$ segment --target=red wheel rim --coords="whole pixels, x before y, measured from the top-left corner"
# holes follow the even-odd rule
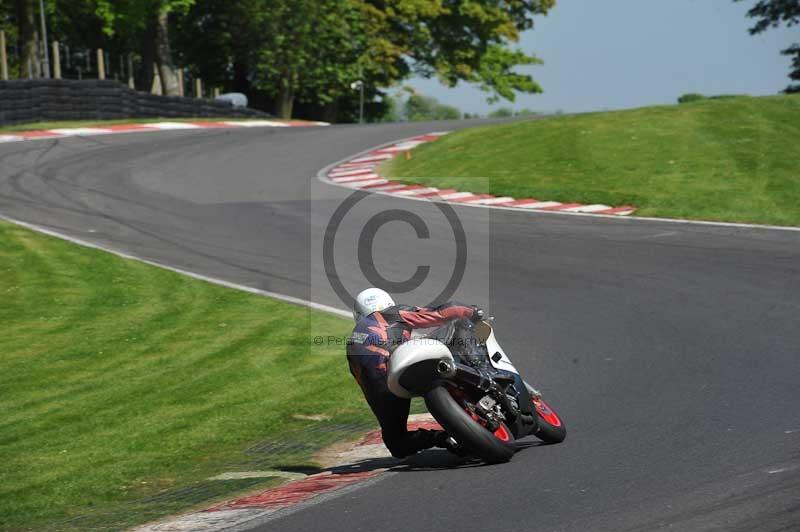
[[[498,439],[504,442],[510,442],[510,435],[506,428],[505,424],[501,424],[499,428],[494,432],[494,436]]]
[[[505,442],[509,442],[511,438],[510,434],[505,424],[501,423],[500,425],[493,433],[494,436],[501,441]],[[486,428],[486,421],[481,418],[468,408],[461,402],[461,407],[477,422],[485,428]]]
[[[560,427],[562,424],[560,419],[556,413],[540,398],[535,400],[534,398],[533,403],[537,413],[543,420],[552,426],[556,427]]]

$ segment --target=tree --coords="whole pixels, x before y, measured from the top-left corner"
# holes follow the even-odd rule
[[[461,81],[475,84],[489,93],[492,100],[502,98],[513,100],[516,92],[540,92],[541,88],[529,75],[516,72],[516,67],[541,63],[537,58],[511,48],[521,32],[533,26],[532,16],[547,13],[556,0],[399,0],[391,3],[380,0],[232,0],[225,2],[197,0],[196,4],[179,23],[178,38],[180,53],[205,79],[224,74],[228,79],[219,81],[241,92],[260,92],[273,100],[273,108],[279,116],[290,116],[298,100],[306,110],[311,101],[328,116],[338,115],[340,109],[348,106],[353,94],[352,83],[363,81],[368,98],[381,97],[381,88],[392,86],[413,73],[437,78],[450,87]]]
[[[494,118],[508,118],[514,116],[514,111],[507,107],[501,107],[494,110],[489,113],[487,117]]]
[[[493,101],[502,98],[513,101],[517,92],[535,93],[543,91],[530,75],[515,72],[516,66],[539,64],[540,59],[510,47],[519,40],[520,33],[533,27],[533,15],[544,15],[555,6],[555,0],[402,0],[390,3],[380,0],[363,0],[372,10],[374,28],[391,44],[386,49],[395,54],[396,69],[401,79],[411,70],[425,77],[436,77],[447,86],[453,87],[460,81],[476,84],[483,90],[490,93],[489,100]]]
[[[295,99],[315,98],[322,103],[330,103],[350,88],[351,83],[360,80],[359,68],[368,67],[361,51],[367,48],[362,16],[357,4],[349,0],[272,0],[266,2],[272,9],[260,11],[263,15],[261,25],[267,39],[259,53],[255,77],[259,86],[267,91],[276,99],[276,115],[287,118],[291,116]]]
[[[14,2],[0,0],[0,29],[6,33],[7,47],[12,43],[17,41],[17,27],[15,18],[16,6]],[[18,72],[18,61],[16,54],[8,55],[9,65],[9,73]]]
[[[108,37],[118,36],[127,42],[141,43],[142,55],[145,68],[149,70],[151,62],[155,62],[161,82],[162,93],[166,95],[179,95],[179,89],[172,56],[169,27],[171,16],[184,13],[194,4],[194,0],[130,0],[123,2],[112,0],[88,0],[94,6],[96,15],[103,21],[103,29]]]
[[[203,77],[241,92],[257,92],[272,100],[272,109],[281,117],[290,117],[297,101],[315,106],[330,115],[336,115],[339,109],[352,95],[352,83],[364,79],[366,96],[373,98],[380,95],[377,84],[389,84],[392,80],[384,73],[391,70],[391,66],[381,62],[380,47],[370,42],[369,18],[361,2],[354,0],[233,0],[226,2],[199,0],[179,23],[177,41],[188,64]]]
[[[405,120],[411,121],[456,120],[461,119],[461,112],[457,108],[439,103],[435,98],[424,96],[414,92],[410,94],[404,105],[404,110]]]
[[[749,29],[750,34],[754,35],[783,24],[790,27],[800,23],[800,0],[760,0],[748,12],[747,17],[757,19],[755,25]],[[792,70],[789,75],[790,79],[800,82],[800,43],[793,43],[791,46],[781,51],[782,54],[792,57]],[[800,85],[790,85],[785,92],[800,92]],[[733,0],[737,2],[743,0]]]
[[[15,13],[17,24],[18,47],[20,55],[19,66],[19,77],[22,78],[30,76],[36,76],[41,67],[39,60],[37,43],[39,39],[35,21],[35,11],[34,0],[16,0],[15,5]]]
[[[308,118],[352,120],[358,113],[358,91],[352,87],[359,82],[364,89],[368,119],[375,120],[392,109],[384,92],[413,74],[437,78],[447,86],[468,82],[487,92],[489,100],[513,100],[518,92],[541,92],[541,87],[527,74],[516,69],[542,61],[514,47],[521,33],[533,26],[533,16],[546,14],[556,3],[552,0],[290,0],[47,0],[52,36],[74,50],[105,49],[117,59],[133,52],[141,58],[137,86],[149,89],[156,63],[164,94],[177,93],[173,64],[175,60],[209,84],[248,94],[252,104],[288,118],[298,109]],[[0,0],[5,4],[13,4],[22,16],[14,16],[20,47],[37,69],[35,9],[36,0]]]

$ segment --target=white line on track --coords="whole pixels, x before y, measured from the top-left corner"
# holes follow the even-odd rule
[[[377,177],[354,181],[350,181],[345,183],[348,187],[352,187],[357,188],[362,187],[368,185],[375,185],[379,184],[388,183],[388,180]],[[342,183],[342,181],[337,181],[337,183]]]
[[[200,126],[189,123],[179,122],[158,122],[156,123],[152,123],[142,124],[143,126],[151,128],[155,128],[161,130],[173,130],[196,129],[200,129]]]
[[[383,179],[384,182],[389,181],[382,178],[377,174],[373,173],[369,173],[367,174],[362,174],[357,176],[335,177],[332,178],[335,182],[340,183],[348,183],[348,184],[361,181],[380,179]]]
[[[473,204],[492,205],[501,203],[505,203],[510,202],[515,200],[511,197],[494,197],[492,198],[485,198],[476,200],[472,200],[465,202],[468,204]]]
[[[101,135],[112,134],[116,132],[108,129],[90,128],[60,128],[58,129],[51,129],[46,131],[56,133],[65,136],[80,136]]]

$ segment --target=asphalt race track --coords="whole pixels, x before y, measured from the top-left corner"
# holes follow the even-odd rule
[[[455,206],[470,245],[467,272],[454,297],[484,306],[497,318],[498,337],[517,365],[542,391],[568,424],[568,440],[557,446],[528,445],[508,465],[450,468],[443,452],[433,451],[379,481],[264,524],[260,530],[347,532],[365,531],[482,530],[612,531],[690,530],[781,531],[800,530],[800,232],[511,212]],[[344,307],[328,285],[318,246],[332,213],[350,192],[317,181],[318,169],[383,142],[457,126],[461,124],[405,124],[358,127],[185,131],[0,144],[0,213],[159,262],[247,285]],[[452,235],[440,219],[423,240],[401,221],[380,229],[373,247],[377,269],[390,279],[407,279],[419,264],[431,265],[429,283],[401,299],[418,305],[447,282],[453,267]],[[369,215],[386,210],[410,210],[429,220],[431,204],[370,195],[337,234],[335,263],[343,284],[351,289],[362,281],[353,241]]]

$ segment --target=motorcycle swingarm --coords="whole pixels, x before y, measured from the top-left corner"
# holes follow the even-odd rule
[[[505,373],[499,373],[489,376],[469,366],[455,362],[449,362],[447,372],[440,370],[445,379],[462,388],[466,385],[473,388],[481,395],[490,395],[501,404],[508,417],[509,421],[514,421],[520,414],[519,410],[512,405],[504,389],[515,382],[515,376]]]

